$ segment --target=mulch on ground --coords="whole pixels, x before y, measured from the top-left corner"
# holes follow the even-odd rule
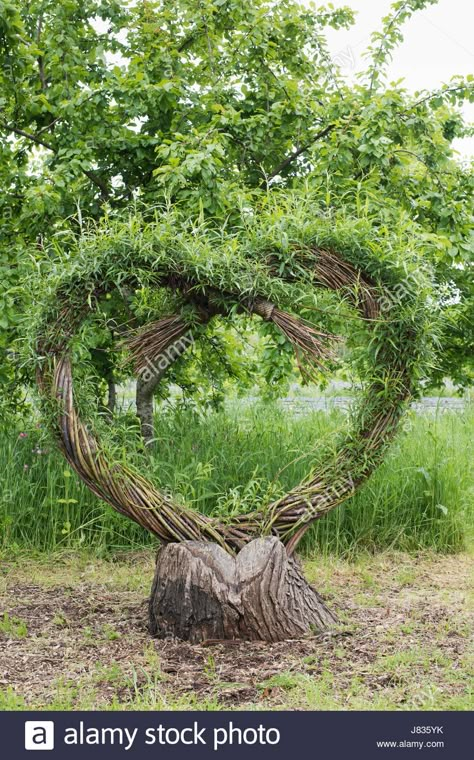
[[[229,642],[205,645],[153,640],[148,634],[146,585],[152,574],[152,556],[137,558],[144,582],[128,589],[126,582],[114,583],[115,564],[102,562],[98,571],[76,570],[73,559],[61,572],[55,584],[55,568],[44,566],[27,582],[28,564],[2,562],[3,582],[0,600],[0,690],[10,687],[32,707],[60,704],[67,691],[70,706],[84,706],[84,692],[93,694],[91,707],[102,708],[116,701],[123,706],[140,706],[137,701],[150,706],[155,695],[172,709],[195,699],[197,710],[204,699],[224,708],[300,708],[291,695],[323,684],[325,692],[339,709],[351,707],[353,694],[382,696],[396,709],[437,705],[437,693],[445,698],[465,695],[470,680],[466,667],[473,621],[467,598],[473,562],[469,557],[413,558],[402,555],[373,558],[362,565],[311,563],[307,570],[329,605],[339,616],[343,624],[336,632],[275,644],[260,642]],[[317,709],[318,704],[301,697],[301,709]],[[18,620],[26,625],[26,634],[18,629]]]

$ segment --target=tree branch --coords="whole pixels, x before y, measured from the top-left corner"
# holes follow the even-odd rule
[[[405,114],[410,112],[419,106],[436,98],[456,92],[463,91],[469,89],[468,85],[464,84],[457,85],[453,87],[442,88],[436,91],[429,93],[425,96],[412,104],[407,108],[403,110],[398,112],[399,117]]]
[[[23,137],[55,153],[56,153],[56,150],[53,145],[52,145],[36,135],[27,132],[11,125],[8,125],[4,123],[3,126],[15,134]]]
[[[57,117],[43,127],[39,130],[37,131],[36,136],[38,136],[48,131],[54,127],[54,125],[60,121],[65,118],[62,116],[57,116]]]
[[[375,81],[380,71],[380,66],[385,61],[379,60],[388,37],[398,18],[405,9],[408,3],[408,0],[406,0],[398,9],[391,19],[389,23],[386,27],[378,49],[372,60],[373,62],[369,89],[369,93],[372,93],[375,83]]]
[[[110,198],[110,194],[107,182],[101,178],[95,173],[88,170],[82,169],[85,176],[94,184],[99,188],[101,196],[104,201],[108,200]]]
[[[15,134],[31,141],[32,142],[45,148],[56,154],[57,152],[56,148],[50,143],[44,140],[35,134],[32,134],[11,125],[3,124],[4,127]],[[100,189],[102,200],[108,200],[110,196],[109,188],[105,180],[104,180],[91,171],[81,168],[83,174],[95,185]]]
[[[269,182],[277,176],[283,171],[300,156],[308,150],[314,143],[328,135],[335,127],[335,124],[330,124],[315,135],[313,139],[309,142],[297,149],[283,160],[265,179],[267,183]]]

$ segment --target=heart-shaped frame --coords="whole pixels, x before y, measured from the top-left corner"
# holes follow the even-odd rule
[[[99,299],[117,287],[141,288],[145,277],[148,286],[172,288],[197,309],[201,322],[214,314],[225,314],[237,307],[274,323],[309,361],[317,362],[325,356],[324,336],[298,317],[279,308],[285,286],[297,277],[294,267],[275,267],[275,252],[265,243],[261,258],[252,257],[234,268],[231,257],[225,253],[220,257],[226,269],[225,288],[221,287],[222,269],[217,279],[204,262],[216,255],[214,239],[206,247],[200,242],[197,255],[194,233],[164,236],[161,228],[159,243],[155,229],[144,246],[142,233],[135,235],[125,234],[119,243],[111,237],[109,254],[104,254],[104,235],[98,240],[91,236],[82,245],[80,263],[67,270],[40,311],[35,344],[38,383],[43,397],[54,401],[54,427],[63,455],[89,488],[103,500],[159,537],[164,543],[191,540],[214,541],[230,552],[238,551],[253,538],[269,535],[280,537],[290,555],[312,522],[351,496],[376,467],[386,444],[391,440],[407,402],[416,390],[420,357],[424,350],[425,307],[418,284],[407,281],[407,268],[375,255],[373,242],[364,250],[338,252],[333,248],[319,245],[317,237],[310,235],[289,245],[287,257],[298,261],[297,271],[315,286],[339,292],[370,326],[368,361],[371,371],[352,426],[334,459],[324,463],[287,494],[259,512],[239,516],[228,522],[186,508],[158,490],[134,468],[112,461],[87,424],[82,422],[75,408],[70,342]],[[146,326],[128,341],[138,371],[158,356],[190,326],[177,313]]]

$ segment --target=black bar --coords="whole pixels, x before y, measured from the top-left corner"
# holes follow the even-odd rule
[[[331,760],[362,758],[372,760],[396,757],[453,760],[461,760],[472,756],[472,714],[465,712],[171,712],[0,712],[0,757],[10,760],[32,759],[34,749],[25,749],[25,741],[47,752],[46,758],[101,760],[124,758],[158,758],[203,760],[208,758],[280,760],[316,760],[320,758]],[[44,721],[53,721],[54,748],[47,750],[51,726],[41,727]]]

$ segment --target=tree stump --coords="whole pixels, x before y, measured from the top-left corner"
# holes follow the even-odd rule
[[[194,643],[210,640],[260,640],[273,642],[300,637],[311,631],[323,631],[338,622],[335,616],[328,610],[318,593],[306,581],[295,559],[288,557],[285,547],[275,536],[250,541],[234,558],[216,544],[197,541],[167,544],[159,550],[149,606],[149,623],[151,635],[160,638],[174,637]]]

